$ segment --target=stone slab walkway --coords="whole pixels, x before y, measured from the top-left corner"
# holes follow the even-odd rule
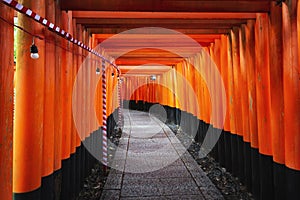
[[[187,151],[170,129],[164,124],[152,115],[148,113],[128,110],[124,110],[124,127],[122,136],[113,158],[110,162],[111,169],[102,194],[101,199],[106,200],[112,200],[116,199],[127,200],[135,199],[146,200],[176,199],[180,200],[185,199],[195,199],[199,200],[210,199],[224,199],[221,194]]]

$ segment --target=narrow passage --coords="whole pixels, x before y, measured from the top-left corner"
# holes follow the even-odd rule
[[[148,113],[129,110],[124,110],[124,126],[123,133],[111,164],[112,168],[105,184],[101,199],[157,199],[223,199],[223,197],[217,188],[213,184],[203,171],[170,129],[161,121]]]

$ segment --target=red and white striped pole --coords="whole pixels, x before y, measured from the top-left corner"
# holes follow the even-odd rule
[[[119,102],[118,117],[118,123],[119,129],[122,129],[122,90],[121,92],[122,88],[122,80],[120,76],[120,75],[119,73],[118,80],[118,97],[119,101],[118,104]]]
[[[105,61],[103,58],[102,63],[102,101],[103,123],[102,130],[103,136],[102,134],[103,143],[103,148],[102,146],[103,153],[102,162],[106,167],[108,164],[108,160],[107,135],[107,111],[106,102],[107,98],[106,85],[106,68]]]
[[[121,106],[120,104],[121,112],[121,124],[122,126],[121,125],[122,129],[124,125],[124,119],[123,112],[124,114],[123,107],[124,109],[123,100],[122,85],[122,84],[124,81],[124,79],[121,79],[121,86],[120,90],[121,100]]]

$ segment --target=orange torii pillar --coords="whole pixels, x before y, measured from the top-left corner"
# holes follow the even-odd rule
[[[245,157],[249,159],[245,159],[245,183],[249,191],[253,190],[252,189],[252,170],[256,167],[252,168],[253,164],[251,155],[251,151],[257,151],[258,146],[257,131],[257,126],[256,103],[256,90],[255,67],[255,49],[253,44],[255,43],[255,35],[254,30],[255,20],[248,20],[246,25],[243,25],[243,30],[245,35],[244,42],[244,53],[246,66],[247,82],[246,87],[248,92],[247,96],[247,100],[248,105],[246,109],[247,109],[248,113],[244,113],[244,115],[247,120],[249,127],[249,134],[245,133],[246,139],[245,141],[249,140],[250,144],[246,143],[245,146]]]
[[[13,27],[8,24],[0,19],[0,45],[3,50],[0,55],[0,96],[1,96],[0,101],[0,153],[0,161],[1,165],[0,172],[0,199],[6,200],[7,199],[12,199],[12,164],[13,151],[12,147],[13,137],[13,107],[14,95],[13,91],[14,65],[13,49],[14,43]],[[0,17],[3,18],[13,24],[14,11],[3,4],[0,3]]]
[[[241,163],[239,171],[239,178],[244,182],[244,184],[247,179],[249,184],[251,181],[250,177],[251,177],[250,169],[251,163],[250,145],[249,122],[248,120],[249,112],[248,91],[243,88],[247,88],[247,60],[246,56],[247,56],[246,52],[247,47],[246,38],[246,26],[247,25],[243,24],[240,29],[239,33],[240,67],[240,72],[239,81],[241,97],[241,102],[240,100],[242,111],[242,119],[243,119],[241,123],[242,125],[242,135],[243,137],[241,141],[243,145],[242,146],[241,152],[239,152],[239,156],[243,156],[243,163]],[[242,171],[243,173],[240,172]]]
[[[232,52],[232,48],[233,48],[231,35],[229,35],[227,40],[228,50],[227,54],[228,58],[227,67],[227,73],[228,79],[227,77],[228,83],[227,98],[229,101],[229,107],[227,108],[229,113],[230,125],[230,136],[226,137],[225,135],[226,144],[224,145],[230,145],[230,148],[227,149],[229,154],[231,154],[229,158],[227,158],[226,168],[228,165],[229,171],[233,171],[233,165],[235,165],[235,160],[232,156],[233,152],[231,152],[236,150],[231,147],[233,146],[232,142],[233,138],[236,134],[235,118],[234,105],[234,92],[233,73],[233,65]]]
[[[225,158],[224,162],[224,166],[228,169],[231,169],[231,146],[230,119],[230,101],[229,86],[228,71],[229,73],[228,66],[228,58],[229,60],[228,51],[229,46],[230,48],[229,41],[229,36],[225,35],[221,35],[221,53],[220,57],[221,63],[221,70],[222,80],[223,80],[226,93],[226,99],[224,96],[224,101],[226,101],[226,116],[224,125],[223,130],[224,149],[224,153],[223,154]]]
[[[45,58],[44,54],[45,42],[37,39],[35,39],[35,43],[39,50],[39,59],[35,60],[31,59],[29,49],[32,43],[33,38],[26,33],[18,30],[17,37],[18,48],[17,51],[16,76],[16,96],[14,134],[14,151],[13,174],[13,191],[15,199],[40,199],[40,192],[42,172],[42,158],[44,110],[44,84]],[[22,27],[36,35],[43,36],[44,28],[39,24],[22,14],[18,14],[18,24]],[[45,16],[45,0],[37,1],[25,0],[21,3],[31,8],[42,16]]]
[[[271,115],[271,105],[270,82],[270,77],[269,38],[268,34],[269,34],[268,22],[269,22],[268,14],[257,14],[255,29],[256,72],[256,80],[257,116],[258,127],[259,159],[259,170],[260,184],[259,193],[253,193],[256,198],[264,199],[269,198],[273,199],[273,187],[272,158]]]
[[[248,20],[245,29],[245,40],[246,46],[245,53],[245,57],[247,65],[247,77],[248,99],[248,106],[249,126],[250,148],[246,154],[250,153],[251,159],[246,161],[250,161],[246,164],[245,162],[246,168],[245,167],[246,180],[246,184],[249,190],[251,190],[254,194],[257,188],[259,188],[258,179],[258,157],[257,159],[258,151],[258,145],[257,122],[256,89],[256,78],[255,59],[256,61],[255,54],[255,28],[254,30],[255,24],[255,20]],[[247,179],[247,178],[251,173],[251,181]],[[249,162],[251,165],[248,171]],[[247,147],[246,145],[246,149],[248,149]]]
[[[284,130],[285,150],[286,182],[285,184],[286,188],[286,199],[300,199],[300,192],[299,188],[300,182],[300,116],[300,63],[299,56],[300,46],[298,42],[300,31],[299,25],[300,23],[300,6],[298,0],[291,0],[282,4],[283,24],[283,42],[284,46],[283,51],[283,71],[284,117]]]
[[[218,88],[219,86],[222,82],[223,81],[224,86],[225,84],[223,80],[222,81],[222,77],[221,52],[221,39],[215,39],[214,52],[215,57],[214,61],[216,65],[217,69],[218,70],[213,70],[213,74],[215,78],[215,90],[216,100],[215,98],[217,109],[215,115],[216,118],[215,123],[215,127],[218,131],[223,129],[224,122],[223,125],[221,122],[225,114],[222,109],[222,103],[225,99],[225,92],[224,94],[222,93],[220,88]],[[219,138],[218,144],[218,161],[223,167],[225,163],[224,146],[224,135],[223,131],[222,131]],[[218,72],[220,76],[220,80],[218,77]]]
[[[239,38],[239,31],[240,29],[236,27],[235,26],[231,32],[232,52],[232,80],[231,84],[233,84],[232,89],[233,87],[233,109],[235,129],[235,132],[231,132],[233,133],[231,142],[232,152],[231,150],[232,156],[232,171],[233,175],[239,175],[240,171],[243,167],[243,157],[241,156],[242,142],[242,122],[241,124],[242,118],[241,100],[240,81],[240,71]]]
[[[55,92],[54,99],[55,103],[54,116],[55,114],[54,121],[54,170],[57,172],[54,174],[54,178],[60,185],[61,179],[61,154],[62,148],[61,144],[62,138],[62,108],[63,110],[62,103],[62,82],[61,75],[62,65],[61,61],[62,57],[62,49],[59,45],[55,45]],[[55,8],[55,24],[59,26],[61,26],[61,12],[59,6],[56,1]],[[63,39],[64,38],[58,37],[57,36],[55,41],[57,44],[61,44]],[[60,188],[55,190],[55,198],[59,198],[60,194],[60,189]]]
[[[77,137],[76,141],[78,146],[76,150],[77,151],[76,160],[76,191],[77,193],[80,189],[82,185],[82,183],[84,179],[83,168],[84,170],[83,157],[84,147],[82,144],[81,138],[83,138],[83,125],[82,123],[78,123],[76,124],[78,132],[80,136],[80,138]],[[77,47],[77,70],[80,71],[84,58],[83,55],[83,49],[79,47],[75,46],[76,49]],[[77,87],[79,87],[77,90],[78,92],[76,100],[77,105],[83,105],[83,101],[81,97],[80,98],[80,94],[82,94],[83,89],[83,85],[82,81],[81,82]],[[76,38],[81,41],[82,41],[82,34],[83,34],[81,25],[77,24],[76,27]],[[82,117],[83,115],[83,106],[76,106],[76,109],[79,115],[80,122],[84,121]],[[79,73],[77,79],[77,80],[83,80],[83,74]]]
[[[53,199],[54,197],[54,161],[54,114],[55,106],[54,102],[55,98],[55,44],[54,46],[55,39],[55,35],[47,30],[45,33],[45,39],[50,42],[45,42],[45,62],[45,66],[44,93],[44,111],[43,134],[43,140],[42,171],[42,194],[41,199]],[[55,4],[54,0],[46,0],[46,18],[51,21],[55,21]]]
[[[78,183],[77,180],[79,174],[76,173],[77,165],[77,159],[78,155],[77,148],[81,144],[79,143],[80,139],[78,135],[76,127],[75,122],[73,119],[73,112],[74,110],[72,108],[71,127],[71,151],[70,149],[71,157],[72,170],[71,173],[71,181],[70,179],[71,185],[71,198],[76,199],[74,198],[78,195],[77,188]],[[75,47],[76,45],[71,44],[72,50],[72,58],[73,62],[71,79],[72,87],[74,87],[76,74],[77,74],[77,59],[78,55],[76,55],[77,51],[77,47]],[[76,21],[74,18],[72,21],[72,25],[71,32],[73,33],[73,37],[77,39],[76,28]],[[77,102],[76,95],[73,96],[73,88],[72,93],[72,105],[73,103],[77,106]],[[75,107],[75,113],[76,111],[77,107],[76,109]]]
[[[272,2],[270,14],[270,18],[269,22],[270,28],[269,35],[270,39],[270,69],[271,103],[271,119],[272,140],[273,162],[273,176],[274,194],[274,198],[279,200],[281,199],[285,199],[285,175],[284,171],[285,155],[284,156],[285,143],[283,138],[284,136],[284,114],[283,80],[283,59],[282,52],[283,54],[282,31],[282,9],[280,6],[276,6],[276,2]]]
[[[74,154],[71,154],[72,148],[72,124],[73,119],[72,112],[72,99],[73,77],[73,67],[74,69],[73,60],[73,54],[72,56],[73,45],[72,43],[64,39],[62,43],[64,48],[62,54],[62,89],[62,104],[63,108],[62,113],[63,113],[62,126],[62,153],[61,157],[62,161],[62,186],[63,184],[61,196],[65,196],[71,199],[75,198],[75,194],[73,190],[73,184],[75,180],[74,176],[75,172],[75,159]],[[62,28],[68,32],[73,36],[73,30],[72,11],[62,12]],[[68,184],[67,187],[64,183]]]

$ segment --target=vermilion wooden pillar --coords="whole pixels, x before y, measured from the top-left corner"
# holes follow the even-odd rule
[[[59,170],[61,169],[61,153],[62,149],[61,145],[62,137],[62,108],[63,110],[62,103],[62,80],[61,76],[62,66],[62,56],[61,54],[62,50],[60,46],[62,42],[63,38],[59,37],[56,37],[56,43],[60,45],[55,45],[55,99],[55,103],[54,116],[55,114],[54,123],[54,170],[58,171]],[[61,26],[61,13],[59,7],[59,3],[60,2],[56,1],[55,16],[55,24],[59,26]],[[60,191],[57,191],[58,196]],[[61,177],[59,175],[58,179]]]
[[[240,65],[240,61],[239,42],[239,34],[240,28],[234,27],[232,31],[231,30],[232,48],[232,60],[233,78],[234,98],[233,98],[235,121],[236,133],[241,136],[243,135],[243,125],[240,121],[242,120],[242,114],[241,97],[242,97],[240,89],[242,87],[240,79],[240,72],[241,74]]]
[[[297,7],[296,3],[297,1],[292,0],[288,1],[289,5],[283,4],[283,41],[284,47],[283,56],[284,58],[283,63],[284,67],[283,70],[284,92],[284,111],[285,116],[284,120],[285,124],[285,137],[286,143],[285,148],[286,164],[289,168],[300,170],[300,158],[299,160],[300,147],[299,143],[296,141],[300,141],[300,135],[299,131],[300,123],[300,106],[299,102],[300,96],[299,68],[298,47],[296,12]]]
[[[285,140],[285,165],[287,166],[286,175],[286,199],[297,199],[300,195],[299,187],[296,186],[300,184],[300,133],[299,129],[300,125],[300,84],[299,53],[298,35],[299,27],[297,31],[297,14],[297,7],[299,3],[297,0],[289,0],[282,4],[283,24],[283,34],[282,32],[283,40],[283,77],[284,111],[284,128],[285,132],[284,136]]]
[[[61,142],[62,148],[62,152],[61,156],[61,160],[68,159],[70,155],[71,143],[71,138],[70,140],[71,132],[71,79],[72,75],[71,70],[72,66],[71,61],[71,57],[70,52],[64,49],[62,49],[62,57],[61,61],[62,67],[61,75],[62,87],[62,144]],[[70,19],[68,14],[67,13],[63,11],[62,14],[62,26],[65,30],[69,31],[69,25],[71,19]],[[68,49],[69,45],[69,41],[63,40],[61,45],[65,48]]]
[[[248,91],[243,88],[247,88],[247,70],[246,47],[247,49],[246,42],[246,25],[243,24],[240,29],[239,34],[239,40],[240,62],[240,70],[239,81],[241,97],[241,102],[240,100],[242,111],[242,119],[243,119],[241,123],[242,125],[243,134],[242,135],[243,137],[238,139],[239,151],[239,176],[242,182],[246,183],[246,182],[250,183],[251,178],[250,171],[251,162],[250,149],[250,145],[249,122],[248,120],[249,112]],[[249,183],[248,186],[250,185]]]
[[[72,49],[72,57],[73,61],[72,72],[72,106],[73,106],[73,103],[76,105],[77,101],[76,95],[73,96],[74,91],[76,94],[76,89],[74,89],[74,86],[78,69],[78,62],[77,48],[75,45],[71,45]],[[74,111],[77,112],[77,108],[73,109],[73,107],[72,108],[72,113],[71,122],[72,127],[71,146],[71,154],[76,153],[76,147],[77,147],[81,144],[77,143],[78,135],[75,122],[73,118],[73,112]],[[73,19],[72,22],[72,32],[74,37],[77,38],[76,27],[76,19]]]
[[[1,20],[0,21],[0,45],[3,50],[0,55],[0,97],[1,95],[0,102],[0,153],[0,161],[1,165],[0,172],[0,199],[12,199],[12,162],[13,152],[12,146],[13,138],[13,104],[14,96],[13,92],[14,64],[14,59],[13,55],[14,49],[14,43],[13,27]],[[13,24],[13,17],[14,11],[3,4],[0,4],[0,16]]]
[[[218,76],[217,75],[218,72],[220,76],[221,79],[222,77],[221,73],[222,75],[221,54],[221,40],[216,38],[215,43],[214,53],[216,57],[215,61],[216,67],[216,68],[214,71],[215,78],[216,84],[215,91],[216,89],[216,95],[217,110],[216,108],[217,125],[216,127],[221,130],[223,127],[224,123],[222,124],[221,122],[224,117],[225,117],[225,113],[223,113],[222,108],[222,101],[226,102],[225,101],[225,94],[222,94],[222,91],[220,87],[219,89],[219,84],[220,86],[222,82],[221,82],[222,80],[224,85],[225,84],[223,80],[219,79],[216,78],[220,77]]]
[[[273,198],[273,189],[272,156],[272,143],[269,141],[272,141],[271,120],[271,111],[270,76],[270,62],[269,53],[270,49],[269,42],[269,21],[268,14],[257,14],[255,29],[255,39],[256,61],[256,87],[257,109],[258,135],[259,151],[260,189],[260,199]]]
[[[257,167],[256,163],[252,159],[251,152],[258,152],[258,146],[257,123],[256,100],[256,89],[255,66],[255,37],[254,30],[255,20],[248,20],[246,26],[244,27],[245,31],[245,63],[247,64],[246,69],[247,79],[247,83],[246,87],[248,92],[247,96],[248,108],[248,116],[249,117],[245,116],[249,124],[249,139],[250,145],[245,144],[245,154],[249,159],[245,159],[245,182],[248,189],[250,192],[252,189],[252,181],[254,176],[252,172]],[[254,185],[258,185],[255,182]]]
[[[45,38],[47,42],[45,44],[45,70],[44,101],[44,115],[43,138],[43,145],[42,168],[42,177],[43,175],[42,184],[42,199],[50,199],[54,198],[53,187],[54,189],[54,180],[53,176],[54,168],[54,125],[55,95],[55,35],[47,30],[45,33]],[[54,23],[55,20],[55,4],[54,0],[46,0],[46,18]]]
[[[256,76],[257,80],[256,84],[257,102],[258,131],[259,143],[259,149],[261,154],[268,155],[272,155],[272,149],[270,141],[271,141],[271,128],[270,123],[271,125],[270,117],[271,113],[270,84],[270,73],[269,50],[268,23],[268,14],[257,14],[257,20],[255,30],[255,37],[256,59]]]
[[[256,73],[255,64],[255,38],[254,29],[255,21],[253,20],[248,20],[247,24],[245,28],[245,35],[246,45],[245,54],[247,66],[246,71],[247,69],[247,84],[248,92],[249,114],[249,127],[250,135],[251,147],[257,149],[258,147],[257,123],[257,119],[256,100],[256,80],[255,71]]]
[[[246,50],[247,46],[246,45],[246,25],[242,25],[240,30],[239,33],[239,42],[240,48],[239,46],[240,54],[240,77],[239,75],[240,81],[239,79],[240,85],[241,100],[242,114],[242,119],[243,141],[247,142],[248,143],[250,142],[249,127],[249,121],[247,120],[249,115],[249,108],[248,95],[248,91],[243,88],[247,88],[247,70],[248,64],[247,66]]]
[[[225,91],[225,95],[222,99],[225,103],[226,109],[226,113],[223,113],[226,115],[223,130],[224,146],[224,150],[223,154],[225,158],[224,159],[224,165],[230,172],[231,168],[231,136],[230,129],[231,131],[230,122],[230,104],[231,104],[230,100],[231,96],[229,88],[229,78],[228,74],[229,70],[229,50],[228,48],[232,45],[229,45],[229,36],[225,35],[221,35],[221,71],[222,79],[224,83]]]
[[[35,43],[38,48],[40,57],[36,60],[33,60],[30,56],[30,48],[33,37],[22,31],[18,31],[17,36],[18,49],[17,50],[16,80],[16,96],[14,136],[14,152],[13,175],[13,190],[15,199],[22,199],[28,196],[32,199],[39,199],[39,189],[41,185],[42,167],[42,153],[44,121],[44,77],[45,55],[44,57],[45,42],[35,38]],[[25,29],[34,34],[43,37],[45,29],[39,24],[22,14],[18,14],[18,24]],[[24,0],[19,2],[43,16],[45,15],[45,0],[38,1]]]
[[[274,187],[274,198],[279,200],[280,199],[285,199],[285,190],[284,192],[285,182],[284,164],[285,162],[285,143],[283,139],[284,137],[284,114],[283,79],[283,58],[282,53],[283,53],[282,30],[282,8],[275,5],[276,3],[272,1],[269,24],[270,28],[269,34],[270,40],[270,65],[271,107],[271,119],[272,141],[273,158],[274,164],[273,163]]]
[[[72,96],[71,92],[72,66],[72,55],[69,50],[70,44],[67,40],[63,39],[60,45],[62,46],[61,53],[61,84],[62,106],[62,132],[61,149],[62,171],[62,185],[64,185],[61,191],[60,199],[71,199],[71,166],[70,152],[71,150],[71,118],[72,120],[71,111],[71,105],[72,107],[71,100]],[[64,11],[61,11],[61,27],[69,33],[70,28],[72,25],[72,18],[69,14]]]
[[[242,168],[240,160],[241,149],[239,149],[239,144],[243,134],[243,129],[241,121],[242,121],[241,95],[240,86],[240,68],[239,35],[239,30],[241,30],[237,27],[234,27],[231,32],[231,39],[232,47],[231,45],[232,69],[232,75],[231,84],[233,84],[232,89],[233,98],[231,98],[231,103],[233,104],[233,108],[232,113],[234,116],[234,120],[235,132],[231,132],[234,134],[231,141],[232,152],[232,173],[237,176],[238,176],[240,171]]]
[[[234,101],[233,103],[234,95],[234,87],[233,78],[232,53],[232,39],[230,35],[229,34],[227,41],[227,48],[228,66],[227,70],[228,70],[227,76],[228,74],[228,88],[227,92],[228,96],[227,98],[229,101],[229,107],[226,109],[229,109],[230,129],[230,131],[232,134],[236,134],[235,118],[234,111]]]
[[[212,42],[209,48],[209,52],[211,60],[209,60],[209,65],[206,67],[209,67],[209,72],[210,80],[211,90],[212,94],[209,94],[211,99],[211,109],[212,107],[211,114],[211,119],[210,124],[215,128],[216,128],[216,124],[217,114],[215,108],[216,110],[217,104],[217,97],[215,91],[215,79],[213,67],[214,67],[213,64],[218,59],[214,53],[215,46]],[[214,156],[215,154],[214,150],[216,149],[215,147],[212,153],[213,153]]]
[[[270,17],[270,29],[269,33],[270,41],[270,71],[271,93],[271,113],[272,119],[271,124],[272,136],[273,156],[273,160],[278,163],[284,164],[285,160],[284,151],[284,140],[281,139],[284,137],[284,126],[283,122],[284,118],[283,111],[284,113],[283,88],[283,73],[282,75],[283,67],[283,59],[282,52],[283,54],[282,31],[282,8],[275,6],[275,2],[273,2]]]

